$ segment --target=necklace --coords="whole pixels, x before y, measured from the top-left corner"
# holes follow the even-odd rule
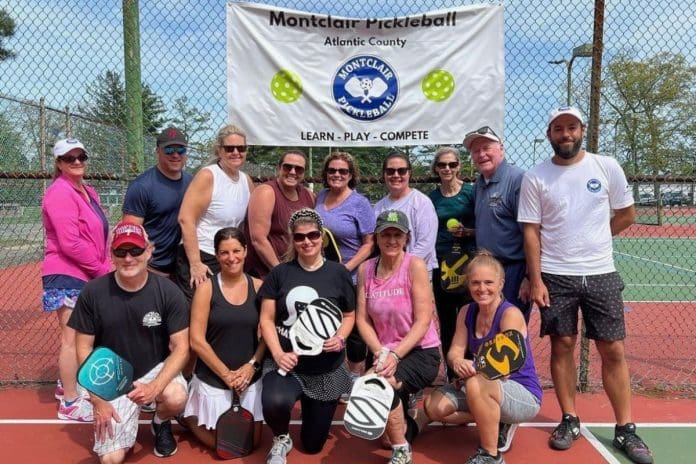
[[[446,187],[444,184],[441,184],[440,189],[441,192],[444,197],[451,197],[456,195],[461,189],[463,183],[455,182]]]
[[[305,265],[298,259],[297,261],[301,268],[302,268],[306,271],[310,272],[314,271],[318,269],[323,265],[325,261],[325,260],[324,256],[322,258],[313,264],[309,265]]]

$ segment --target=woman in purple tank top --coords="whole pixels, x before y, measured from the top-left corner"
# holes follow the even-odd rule
[[[448,363],[458,380],[431,393],[424,401],[425,411],[429,420],[457,424],[475,422],[478,427],[480,443],[478,451],[465,462],[472,464],[504,463],[502,454],[510,448],[513,436],[518,424],[533,419],[540,409],[542,394],[531,351],[526,324],[522,312],[503,298],[504,273],[503,266],[489,253],[483,250],[470,262],[467,269],[469,290],[474,301],[459,312],[452,344],[447,356]],[[514,329],[524,334],[528,356],[520,370],[503,379],[489,380],[476,373],[472,360],[466,357],[466,353],[475,353],[480,345],[492,338],[498,333],[510,329]]]

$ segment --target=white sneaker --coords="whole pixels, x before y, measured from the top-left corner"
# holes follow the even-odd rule
[[[93,422],[93,411],[91,402],[83,397],[79,397],[69,406],[67,406],[64,400],[60,400],[57,416],[59,419],[66,420],[70,420],[82,422]]]
[[[267,456],[266,464],[286,464],[287,460],[287,455],[293,447],[293,443],[288,433],[274,437],[272,447]]]
[[[412,453],[410,447],[406,446],[400,446],[393,449],[391,458],[388,464],[412,464]]]

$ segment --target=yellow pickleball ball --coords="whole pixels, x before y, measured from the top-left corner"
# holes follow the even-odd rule
[[[457,228],[460,224],[458,220],[454,218],[450,218],[446,223],[447,228],[449,229],[453,229]]]
[[[277,72],[273,77],[270,84],[271,91],[275,99],[284,103],[292,103],[298,100],[302,94],[302,82],[298,74],[290,70],[284,69]]]
[[[436,69],[429,72],[423,79],[421,84],[422,88],[422,91],[426,98],[434,102],[441,102],[451,97],[454,91],[455,85],[455,81],[453,75],[448,71],[440,69]]]

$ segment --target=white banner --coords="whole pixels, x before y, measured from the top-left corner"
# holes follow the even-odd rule
[[[461,143],[466,132],[488,124],[502,135],[504,99],[503,5],[478,5],[391,18],[349,18],[314,14],[251,3],[229,3],[227,11],[227,66],[229,121],[244,127],[250,144],[288,146],[386,146]]]

